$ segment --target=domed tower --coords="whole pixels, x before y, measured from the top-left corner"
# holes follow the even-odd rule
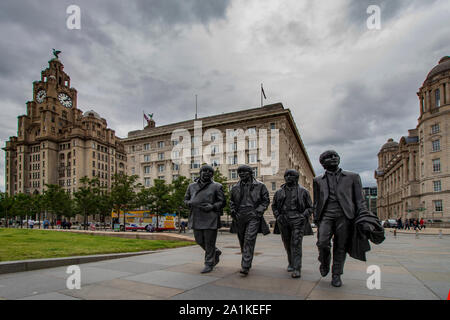
[[[388,171],[388,165],[389,161],[395,157],[398,152],[399,148],[399,144],[390,138],[381,148],[378,154],[378,167],[375,171],[374,176],[377,181],[378,194],[377,205],[377,212],[378,216],[382,219],[386,219],[389,217],[388,208],[388,195],[389,191],[386,187],[387,182],[385,177]]]
[[[450,221],[450,196],[448,192],[450,189],[450,139],[450,56],[445,56],[439,60],[438,65],[431,69],[417,94],[419,98],[420,110],[420,115],[418,119],[419,147],[419,173],[421,199],[423,214],[430,219],[436,219],[446,221]]]

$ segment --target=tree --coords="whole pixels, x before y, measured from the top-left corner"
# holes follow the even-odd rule
[[[189,213],[189,209],[184,203],[184,198],[188,187],[191,181],[184,176],[180,176],[172,182],[171,186],[172,192],[170,198],[170,204],[173,211],[179,212],[180,216],[184,217],[184,218],[188,217]]]
[[[15,195],[14,195],[12,208],[11,209],[11,213],[15,216],[16,216],[20,217],[21,221],[21,227],[23,218],[27,217],[32,215],[32,200],[30,194],[19,193]]]
[[[72,201],[69,195],[65,192],[63,188],[58,185],[49,184],[45,184],[46,188],[44,192],[42,200],[43,206],[47,211],[52,214],[52,218],[56,217],[65,216],[70,216],[73,214],[73,210]]]
[[[139,199],[136,192],[136,189],[141,189],[142,185],[136,182],[138,176],[136,175],[129,176],[125,174],[114,174],[113,179],[110,196],[111,196],[111,204],[115,211],[118,215],[120,222],[120,212],[124,211],[123,223],[124,221],[124,232],[126,229],[126,225],[125,212],[129,210],[139,206]]]
[[[14,201],[13,202],[13,197],[11,197],[6,193],[0,193],[0,216],[5,218],[5,222],[6,228],[8,225],[8,215],[12,208]]]
[[[140,194],[140,203],[141,205],[155,213],[157,218],[157,222],[156,231],[159,227],[159,217],[161,214],[171,212],[173,209],[172,205],[171,196],[172,186],[165,184],[165,181],[161,179],[155,179],[153,187],[147,188],[142,190]]]
[[[80,179],[81,188],[80,186],[77,191],[72,195],[74,196],[75,208],[76,212],[84,216],[84,229],[87,230],[87,220],[89,213],[94,214],[97,209],[97,204],[98,206],[100,198],[100,194],[99,179],[96,177],[90,180],[86,175]]]
[[[230,202],[230,193],[227,182],[227,178],[220,172],[218,168],[216,168],[213,178],[214,181],[219,183],[222,184],[224,193],[225,195],[226,202],[226,206],[223,209],[224,213],[225,211],[228,217],[230,210],[229,204]]]

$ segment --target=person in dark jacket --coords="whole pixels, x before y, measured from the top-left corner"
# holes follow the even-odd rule
[[[329,272],[331,260],[331,238],[333,238],[333,249],[332,286],[339,287],[342,285],[341,276],[342,275],[346,256],[346,248],[347,242],[351,234],[352,220],[359,215],[360,212],[367,210],[364,198],[360,176],[356,173],[345,171],[339,168],[340,158],[336,151],[332,150],[328,150],[320,155],[319,161],[326,171],[323,175],[314,178],[313,182],[314,202],[314,221],[318,228],[318,238],[317,245],[319,250],[320,272],[324,278]]]
[[[277,225],[280,230],[283,243],[287,253],[288,259],[288,266],[287,271],[292,272],[291,277],[296,278],[301,277],[302,253],[302,242],[305,229],[305,225],[313,210],[311,198],[308,191],[298,184],[299,174],[296,170],[289,169],[285,171],[284,178],[287,184],[283,184],[279,190],[275,193],[272,204],[272,210],[275,217]]]
[[[256,180],[253,176],[253,171],[251,167],[246,165],[242,165],[237,168],[240,181],[232,187],[230,199],[230,213],[233,219],[238,237],[242,254],[241,269],[240,273],[247,275],[252,265],[254,250],[258,232],[263,224],[266,230],[264,234],[268,233],[268,227],[263,217],[264,212],[266,211],[270,203],[269,193],[266,187],[263,183]]]
[[[222,185],[212,180],[214,169],[208,165],[203,165],[200,170],[200,178],[195,182],[188,186],[185,196],[185,203],[191,210],[189,218],[188,227],[194,230],[194,236],[197,244],[201,246],[205,251],[205,268],[200,272],[205,273],[211,272],[214,266],[218,264],[221,251],[216,246],[217,231],[220,226],[220,217],[223,213],[223,208],[226,204],[226,201]]]

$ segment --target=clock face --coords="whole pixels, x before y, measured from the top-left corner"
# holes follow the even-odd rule
[[[41,90],[37,92],[36,96],[36,100],[38,103],[42,103],[44,100],[46,96],[46,92],[45,90]]]
[[[67,94],[63,93],[59,93],[58,95],[58,99],[62,105],[68,108],[71,108],[72,106],[72,101],[71,99]]]

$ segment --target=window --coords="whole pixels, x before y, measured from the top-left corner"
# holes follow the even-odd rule
[[[213,155],[219,152],[219,146],[217,145],[213,145],[211,148],[211,154]]]
[[[432,159],[433,167],[433,172],[439,172],[441,171],[440,164],[440,159],[434,159],[433,161]]]
[[[440,151],[440,140],[436,140],[432,141],[432,150],[433,152]]]
[[[200,168],[200,161],[196,160],[194,161],[192,161],[191,164],[191,169],[196,169]]]
[[[434,192],[440,192],[442,190],[441,187],[441,181],[439,180],[437,181],[433,181],[433,186]]]
[[[433,200],[434,206],[434,208],[436,212],[441,212],[443,211],[443,207],[442,200],[435,200],[434,202]]]
[[[191,138],[191,142],[194,143],[196,143],[200,141],[199,137],[197,136],[192,136]]]
[[[252,127],[248,128],[248,134],[251,135],[256,135],[256,127]]]
[[[235,143],[229,143],[229,151],[236,151],[237,149],[237,142],[233,142]]]
[[[436,104],[436,108],[440,107],[441,104],[440,99],[440,91],[441,90],[437,89],[435,91],[435,98]]]
[[[271,183],[272,191],[276,191],[276,182],[273,182]]]
[[[150,187],[151,179],[149,178],[144,178],[144,183],[145,187]]]
[[[252,164],[257,163],[257,154],[249,154],[248,157],[248,163]]]
[[[144,154],[144,162],[150,162],[150,154],[146,154],[145,156]]]
[[[219,159],[212,159],[212,166],[215,167],[219,166],[220,164],[219,163]]]
[[[255,139],[251,140],[249,140],[249,147],[247,148],[252,149],[257,149],[257,140]]]
[[[158,179],[161,180],[165,180],[165,176],[158,176]]]
[[[237,170],[235,169],[231,170],[229,170],[229,179],[237,179],[238,177]]]
[[[158,148],[164,148],[164,141],[159,141],[158,144]]]
[[[256,178],[258,175],[258,168],[256,167],[254,167],[252,168],[253,172],[253,176]]]
[[[275,129],[275,123],[273,122],[274,123],[270,123],[270,129]]]
[[[179,170],[179,164],[175,164],[175,162],[172,167],[172,170],[175,171]]]
[[[238,163],[238,159],[237,155],[233,155],[235,156],[229,156],[228,159],[228,164],[233,165],[237,164]]]
[[[164,172],[165,168],[165,165],[161,164],[159,165],[158,166],[158,172]]]
[[[174,146],[178,145],[179,141],[177,140],[172,140],[171,143],[172,141],[172,146]]]
[[[164,160],[164,153],[158,153],[158,160]]]
[[[150,150],[150,143],[146,143],[145,145],[144,143],[144,150]]]
[[[440,132],[440,128],[439,124],[435,124],[431,126],[431,132],[432,134],[436,134],[436,133]]]
[[[191,156],[195,156],[199,155],[199,148],[192,148],[191,151]]]
[[[172,159],[179,159],[180,157],[180,152],[178,151],[172,151]]]
[[[131,174],[134,175],[135,173],[135,169],[133,166],[131,169]]]

